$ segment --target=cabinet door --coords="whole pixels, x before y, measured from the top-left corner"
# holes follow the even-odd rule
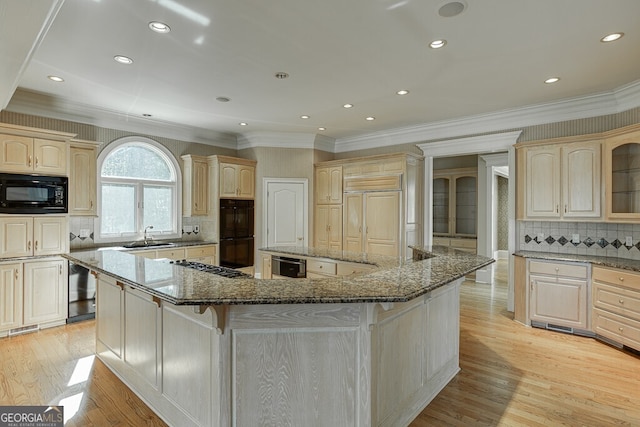
[[[23,290],[22,267],[22,263],[14,263],[12,264],[0,264],[0,331],[7,330],[22,326],[23,312],[22,314],[23,300]]]
[[[531,218],[543,217],[546,218],[560,218],[560,172],[559,147],[555,146],[551,147],[546,146],[526,149],[526,172],[525,183],[526,205],[526,215]]]
[[[93,147],[70,147],[70,154],[69,193],[69,215],[95,216],[97,213],[96,206],[97,193],[96,186],[96,149]]]
[[[1,250],[0,252],[2,257],[8,257],[33,256],[32,238],[33,234],[33,219],[30,217],[12,216],[10,217],[0,217],[0,226],[2,230],[1,241]]]
[[[33,171],[33,139],[26,137],[0,134],[0,163],[3,172],[29,172]]]
[[[476,235],[477,213],[477,176],[457,176],[454,184],[455,192],[455,197],[454,221],[452,221],[452,228],[455,234],[462,235]]]
[[[360,193],[345,194],[344,215],[344,219],[343,223],[344,229],[343,234],[344,232],[344,250],[358,252],[363,252],[363,194]]]
[[[530,316],[532,320],[563,326],[587,329],[587,281],[575,279],[547,276],[530,275]]]
[[[34,242],[34,255],[52,255],[64,253],[68,251],[68,229],[66,217],[60,217],[42,216],[33,219],[33,226],[34,232],[33,236]]]
[[[97,282],[96,311],[96,328],[97,352],[103,352],[102,348],[106,348],[119,358],[122,358],[122,353],[124,330],[124,286],[112,278],[104,275],[100,275]]]
[[[255,198],[255,168],[251,166],[242,165],[238,165],[237,173],[238,193],[238,197],[245,198]]]
[[[320,167],[316,169],[316,203],[321,203],[338,204],[342,203],[342,167],[338,166],[334,166],[332,167]]]
[[[161,313],[159,300],[152,296],[140,291],[126,287],[125,292],[125,350],[124,354],[125,362],[154,388],[158,389],[160,378],[158,369],[161,365],[159,359],[161,352],[159,342],[161,338]]]
[[[450,178],[446,177],[438,177],[433,179],[433,232],[436,233],[449,234],[450,216]]]
[[[157,250],[156,254],[156,258],[166,258],[172,260],[179,260],[186,259],[186,253],[184,248],[175,248],[173,249],[161,249]]]
[[[315,214],[314,223],[315,224],[314,231],[314,237],[315,241],[314,246],[318,248],[323,248],[327,249],[329,246],[329,211],[330,205],[317,205]]]
[[[192,215],[207,215],[209,202],[208,191],[208,169],[209,167],[207,162],[194,161],[193,164],[192,198]]]
[[[33,168],[35,172],[46,174],[59,175],[67,175],[67,143],[58,141],[53,141],[35,138],[34,141],[34,163]]]
[[[601,217],[601,143],[597,141],[578,145],[573,144],[562,147],[562,187],[563,209],[562,216],[566,218],[596,218]]]
[[[400,225],[400,192],[395,191],[393,192],[378,192],[366,193],[365,210],[366,208],[365,223],[366,230],[365,241],[365,251],[370,254],[376,254],[394,256],[399,255]]]
[[[30,325],[59,320],[64,320],[67,316],[67,273],[66,262],[62,260],[49,261],[28,262],[24,264],[24,325]]]
[[[630,133],[608,139],[605,143],[605,168],[606,188],[607,219],[619,221],[629,221],[636,222],[640,217],[640,131]]]
[[[224,163],[220,163],[220,198],[233,198],[237,196],[237,184],[236,180],[237,172],[237,165]]]

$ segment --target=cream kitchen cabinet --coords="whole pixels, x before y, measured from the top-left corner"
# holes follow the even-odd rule
[[[37,217],[23,216],[0,216],[0,228],[2,232],[0,252],[0,258],[31,256],[54,255],[68,252],[68,227],[67,218],[63,216],[42,215]]]
[[[348,251],[395,256],[399,256],[400,216],[400,191],[380,191],[378,192],[350,193],[345,194],[343,248]]]
[[[596,266],[593,269],[592,299],[593,309],[592,328],[598,337],[610,340],[619,345],[624,345],[640,351],[640,273]]]
[[[68,208],[69,215],[86,216],[97,216],[97,148],[96,143],[85,141],[73,140],[69,149],[70,153],[69,178],[69,210]]]
[[[185,248],[185,257],[188,261],[192,261],[199,262],[212,265],[217,265],[217,249],[216,245],[202,245],[200,246],[190,246]]]
[[[238,198],[253,199],[255,196],[255,166],[246,164],[228,163],[221,162],[219,166],[220,174],[220,181],[219,198]]]
[[[316,204],[342,204],[342,183],[343,179],[342,172],[342,166],[317,166],[315,173],[315,186],[316,190],[315,199]]]
[[[64,141],[57,141],[39,138],[35,138],[24,136],[0,134],[0,166],[4,172],[27,173],[36,173],[46,175],[67,175],[67,156],[68,144]]]
[[[203,216],[209,214],[209,163],[206,157],[187,155],[181,156],[183,163],[183,215],[187,217],[202,215]]]
[[[590,264],[557,262],[537,260],[530,260],[528,264],[529,298],[529,313],[531,322],[535,327],[537,322],[550,329],[554,328],[563,330],[567,328],[589,331],[589,300]]]
[[[625,132],[606,139],[605,144],[605,163],[607,219],[611,221],[636,222],[640,219],[640,130],[630,132]]]
[[[96,294],[96,353],[101,356],[110,360],[114,358],[121,359],[123,355],[124,339],[124,284],[118,282],[112,277],[102,274],[98,274]]]
[[[186,255],[185,248],[170,248],[166,249],[158,249],[156,252],[156,258],[164,258],[172,260],[179,260],[186,259]]]
[[[343,210],[342,205],[318,204],[316,207],[314,222],[315,226],[314,235],[315,242],[314,247],[319,248],[334,249],[338,250],[342,249],[342,238]]]
[[[272,277],[272,255],[269,253],[262,253],[260,254],[261,264],[261,278],[264,279],[271,279]]]
[[[524,174],[519,170],[518,178],[520,187],[519,218],[556,220],[565,219],[589,219],[596,220],[602,217],[601,203],[602,197],[601,158],[602,144],[601,140],[594,140],[561,144],[549,144],[524,147],[518,152],[518,164],[523,166]]]
[[[22,263],[0,263],[0,334],[4,331],[20,327],[22,326],[23,294],[23,270]]]
[[[0,335],[6,335],[12,331],[16,332],[59,325],[65,323],[67,317],[68,287],[67,282],[68,276],[66,260],[60,258],[42,259],[13,263],[0,263],[0,288],[2,299],[0,303]]]

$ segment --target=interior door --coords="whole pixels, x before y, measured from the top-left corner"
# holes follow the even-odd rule
[[[283,181],[281,182],[273,181],[267,183],[267,247],[282,246],[296,246],[303,247],[307,245],[305,197],[305,186],[303,182],[299,181]]]

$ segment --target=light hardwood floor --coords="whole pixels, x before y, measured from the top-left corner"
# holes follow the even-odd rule
[[[506,311],[506,284],[503,265],[500,261],[497,277],[493,286],[466,281],[461,292],[460,372],[410,426],[414,427],[435,426],[604,426],[615,425],[640,426],[640,357],[608,346],[592,339],[525,327],[513,321],[511,314]],[[94,321],[79,323],[0,340],[0,405],[26,405],[65,404],[65,416],[74,415],[66,426],[165,426],[159,419],[97,359],[93,360],[94,340]]]

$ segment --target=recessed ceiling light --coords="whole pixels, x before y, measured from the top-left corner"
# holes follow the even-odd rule
[[[227,97],[224,97],[220,96],[222,97],[218,97],[215,99],[219,102],[229,102],[231,99]]]
[[[172,30],[170,28],[167,24],[157,21],[150,21],[148,25],[151,30],[158,33],[168,33]]]
[[[544,83],[549,84],[555,83],[559,81],[561,79],[557,77],[550,77],[545,80]]]
[[[609,34],[603,37],[600,41],[605,43],[615,41],[619,39],[624,36],[624,33],[620,32],[619,33],[615,33]]]
[[[48,78],[49,79],[55,82],[64,82],[64,79],[62,77],[51,75],[49,75]]]
[[[240,122],[239,125],[242,126],[246,126],[249,125],[245,122]]]
[[[349,109],[347,108],[352,108],[353,106],[353,104],[347,103],[348,104],[344,104],[343,107]]]
[[[371,116],[367,117],[366,116],[365,120],[370,121],[376,120],[375,119],[375,117]]]
[[[289,74],[285,72],[276,72],[275,75],[276,78],[279,79],[285,79],[289,77]]]
[[[443,4],[439,9],[438,14],[442,17],[453,17],[458,15],[464,11],[466,7],[465,3],[461,1],[454,1]]]
[[[300,118],[303,119],[308,119],[311,117],[307,115],[301,115]]]
[[[327,129],[324,127],[319,127],[318,130],[320,131],[324,131]]]
[[[409,93],[409,91],[407,90],[400,90],[395,93],[398,95],[405,95]]]
[[[113,57],[115,61],[122,64],[129,65],[133,63],[133,60],[130,58],[126,56],[121,55],[117,55]]]
[[[443,39],[439,39],[431,42],[430,41],[429,47],[433,49],[438,49],[443,47],[446,45],[447,41]]]

